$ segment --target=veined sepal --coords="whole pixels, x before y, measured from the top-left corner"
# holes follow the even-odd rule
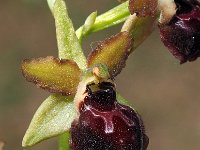
[[[43,102],[36,112],[27,130],[23,139],[22,144],[23,147],[27,147],[32,146],[46,139],[60,135],[68,131],[71,126],[72,121],[78,117],[78,115],[75,109],[73,101],[73,97],[69,97],[58,95],[51,95]]]
[[[51,2],[50,5],[54,5],[51,8],[53,15],[55,19],[56,32],[58,49],[59,54],[59,58],[72,60],[76,62],[80,69],[82,70],[86,69],[86,59],[83,53],[83,51],[75,32],[72,22],[68,15],[67,8],[67,7],[64,0],[54,0],[56,1],[52,4]]]

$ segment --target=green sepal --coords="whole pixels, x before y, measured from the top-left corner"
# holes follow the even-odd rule
[[[74,97],[69,97],[57,95],[51,95],[43,102],[36,112],[25,135],[23,139],[22,144],[23,147],[27,147],[32,146],[44,140],[64,133],[68,131],[69,130],[74,119],[78,118],[77,112],[74,107],[74,103],[72,102],[73,98]]]
[[[59,52],[59,58],[72,60],[76,62],[78,64],[79,68],[83,70],[86,69],[86,59],[83,53],[81,46],[77,37],[71,20],[68,15],[66,6],[64,0],[56,0],[52,11],[55,19],[56,31],[58,48]]]
[[[60,59],[49,56],[50,57],[43,58],[31,59],[27,59],[22,62],[22,71],[24,76],[27,80],[36,84],[37,86],[47,90],[50,92],[55,93],[60,93],[63,95],[70,95],[75,94],[77,87],[79,83],[81,74],[81,70],[79,68],[76,63],[71,60],[60,60]]]
[[[129,55],[132,48],[133,42],[132,38],[131,37],[128,32],[121,32],[103,41],[98,43],[97,47],[90,53],[87,59],[88,67],[94,66],[96,64],[104,64],[108,67],[108,71],[109,71],[111,77],[114,77],[121,72],[121,70],[125,67],[125,63]]]

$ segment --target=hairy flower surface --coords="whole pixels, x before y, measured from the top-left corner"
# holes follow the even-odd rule
[[[200,55],[200,2],[197,0],[175,0],[175,2],[177,6],[177,10],[176,14],[167,25],[160,25],[160,31],[161,39],[165,46],[169,48],[170,52],[177,58],[180,60],[180,63],[184,63],[187,61],[193,61],[197,59]]]
[[[87,91],[85,91],[89,94],[85,97],[84,102],[80,106],[80,115],[79,119],[74,121],[71,128],[71,143],[72,149],[77,150],[146,150],[148,143],[148,137],[144,133],[144,128],[141,120],[138,114],[134,110],[127,106],[119,104],[116,100],[116,95],[113,83],[105,82],[101,82],[103,83],[98,84],[98,88],[96,85],[91,85],[87,86]]]

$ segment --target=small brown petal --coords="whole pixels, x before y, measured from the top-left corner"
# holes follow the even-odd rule
[[[50,92],[55,93],[59,93],[63,95],[68,95],[75,94],[80,78],[81,72],[79,68],[76,63],[70,60],[66,60],[55,58],[51,56],[44,58],[31,59],[27,59],[22,62],[22,72],[27,81],[33,82],[34,83],[39,87],[49,91]]]
[[[111,77],[114,77],[121,72],[122,69],[125,65],[126,59],[127,59],[133,45],[132,39],[128,32],[121,32],[116,35],[109,37],[111,38],[106,39],[103,41],[98,43],[97,47],[90,53],[87,60],[88,62],[88,67],[91,67],[96,64],[100,64],[99,63],[107,65]]]

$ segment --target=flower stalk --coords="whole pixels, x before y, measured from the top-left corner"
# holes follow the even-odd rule
[[[130,14],[129,10],[128,9],[128,1],[119,5],[104,13],[96,17],[94,24],[93,24],[88,32],[84,33],[82,32],[84,25],[80,27],[79,28],[76,32],[77,37],[80,39],[83,39],[81,38],[90,34],[90,33],[99,31],[113,26],[119,24],[123,22],[127,19]]]

